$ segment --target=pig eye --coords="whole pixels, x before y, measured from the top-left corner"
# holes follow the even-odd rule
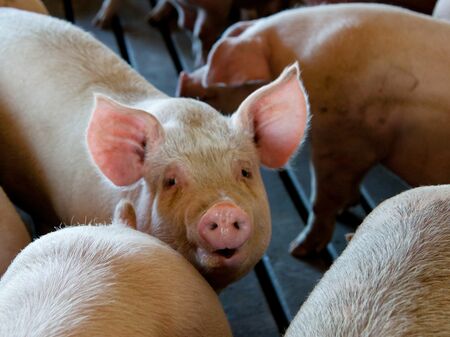
[[[176,179],[177,178],[168,178],[164,180],[164,186],[165,188],[169,188],[175,186],[177,182]]]
[[[252,175],[250,171],[246,169],[242,169],[241,172],[242,177],[246,178],[248,179],[252,177]]]

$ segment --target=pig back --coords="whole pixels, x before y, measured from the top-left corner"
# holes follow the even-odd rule
[[[298,313],[286,334],[287,337],[316,336],[450,336],[450,321],[448,316],[450,306],[450,185],[438,186],[417,188],[385,201],[366,218],[341,256],[333,265],[313,291]]]
[[[119,226],[79,226],[63,229],[46,235],[29,245],[14,261],[0,282],[0,336],[7,336],[153,336],[194,336],[231,336],[230,329],[216,294],[195,269],[179,254],[155,238],[131,229]]]

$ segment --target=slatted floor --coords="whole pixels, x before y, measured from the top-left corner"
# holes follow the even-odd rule
[[[234,333],[234,337],[247,337],[262,336],[271,337],[280,336],[293,316],[335,256],[345,247],[344,234],[353,230],[365,215],[364,210],[377,204],[382,200],[407,188],[402,181],[379,166],[370,172],[363,185],[363,190],[366,196],[364,207],[359,206],[346,213],[341,218],[328,252],[319,257],[305,261],[296,260],[289,255],[287,250],[289,242],[302,230],[309,205],[307,199],[309,195],[309,152],[307,143],[289,169],[282,172],[263,170],[263,177],[268,192],[272,215],[273,227],[273,237],[266,255],[253,272],[223,291],[220,296]],[[190,38],[185,32],[172,32],[166,27],[155,28],[148,25],[144,18],[154,3],[146,0],[123,0],[119,16],[115,21],[111,30],[101,30],[90,24],[101,4],[101,0],[43,0],[52,15],[72,22],[88,31],[126,60],[149,81],[162,91],[170,95],[174,95],[179,70],[193,70],[193,59],[190,53]]]

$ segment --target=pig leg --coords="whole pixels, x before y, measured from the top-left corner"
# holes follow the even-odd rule
[[[165,0],[160,0],[156,5],[149,13],[147,17],[147,21],[151,24],[154,25],[158,25],[169,20],[170,20],[170,18],[174,17],[176,12],[174,7],[169,1]]]
[[[104,0],[100,9],[97,13],[92,22],[95,25],[102,28],[107,28],[111,26],[113,17],[117,12],[120,4],[120,0]]]
[[[178,16],[178,21],[177,23],[179,28],[188,30],[189,31],[194,31],[195,24],[197,20],[198,12],[198,8],[194,6],[178,2],[175,2],[175,6]]]
[[[4,192],[2,188],[0,188],[0,265],[0,277],[4,273],[11,262],[15,257],[31,240],[25,225],[19,216],[14,207]]]
[[[290,252],[293,256],[300,257],[323,250],[331,239],[333,234],[336,216],[346,207],[357,202],[359,198],[359,185],[367,172],[377,161],[375,152],[368,150],[374,148],[368,145],[361,139],[359,143],[353,138],[351,152],[343,152],[350,148],[344,145],[339,149],[333,148],[330,143],[321,145],[317,151],[318,144],[312,144],[312,186],[311,191],[312,209],[305,228],[290,245]]]

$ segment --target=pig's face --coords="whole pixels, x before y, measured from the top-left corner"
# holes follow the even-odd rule
[[[221,288],[247,273],[261,257],[270,240],[271,226],[267,199],[259,171],[260,160],[252,134],[245,132],[232,123],[231,119],[223,116],[210,107],[197,101],[184,99],[175,101],[171,99],[158,107],[162,112],[156,114],[165,132],[165,139],[160,148],[149,156],[148,172],[145,177],[152,195],[151,208],[151,233],[166,242],[186,256],[206,277],[215,288]],[[170,114],[164,114],[164,111],[177,111]]]
[[[138,198],[137,215],[137,228],[153,235],[166,242],[179,251],[200,270],[214,288],[220,289],[241,277],[253,267],[263,254],[270,240],[271,228],[268,204],[259,171],[259,164],[272,168],[282,167],[297,149],[303,137],[307,119],[307,105],[306,96],[298,76],[298,68],[293,66],[272,83],[259,89],[245,100],[231,117],[225,117],[208,105],[192,99],[174,98],[152,98],[133,107],[123,106],[103,96],[97,96],[97,103],[87,131],[88,147],[93,160],[103,174],[116,186],[128,186],[142,181],[146,187]]]

